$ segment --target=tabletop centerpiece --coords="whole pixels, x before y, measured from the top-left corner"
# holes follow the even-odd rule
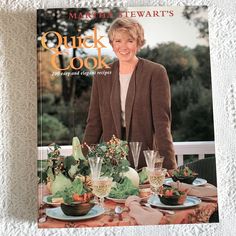
[[[89,152],[88,153],[87,158],[92,158],[99,157],[103,159],[103,163],[101,169],[101,176],[105,176],[113,178],[113,185],[110,192],[109,197],[115,199],[124,199],[131,195],[138,195],[139,191],[138,189],[139,183],[139,178],[138,174],[134,169],[130,167],[130,163],[127,159],[129,149],[127,141],[124,141],[119,139],[113,135],[111,139],[107,142],[103,142],[99,144],[89,146],[85,143],[84,145],[88,148]]]
[[[89,164],[89,158],[100,156],[103,160],[101,171],[102,176],[112,177],[113,181],[111,192],[113,197],[115,197],[117,192],[120,198],[129,196],[130,195],[138,195],[139,175],[134,169],[130,167],[129,161],[127,159],[129,149],[128,148],[128,143],[113,136],[109,141],[90,146],[85,143],[81,144],[78,138],[74,137],[72,141],[72,155],[68,156],[61,156],[61,147],[54,143],[48,146],[48,155],[47,166],[44,174],[46,174],[46,183],[52,195],[48,196],[48,201],[54,203],[74,204],[74,202],[89,202],[92,198],[92,187],[91,170]],[[89,150],[87,156],[83,155],[82,150],[86,146]],[[120,194],[120,190],[122,190],[124,194]]]

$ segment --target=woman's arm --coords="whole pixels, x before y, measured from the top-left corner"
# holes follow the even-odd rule
[[[153,123],[155,134],[155,145],[157,150],[159,151],[161,155],[165,157],[163,167],[169,169],[175,169],[177,166],[174,149],[173,146],[173,142],[171,132],[171,98],[169,81],[168,76],[166,70],[163,66],[159,66],[158,68],[152,76],[151,83],[151,97],[152,113]]]

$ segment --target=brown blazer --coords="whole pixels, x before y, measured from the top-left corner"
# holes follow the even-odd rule
[[[127,94],[125,111],[126,125],[126,141],[139,141],[143,142],[139,163],[139,168],[146,166],[143,150],[151,149],[155,149],[159,150],[160,154],[165,157],[163,167],[170,169],[177,168],[171,133],[171,112],[170,108],[171,102],[170,89],[169,82],[166,70],[162,65],[140,58],[131,78]],[[110,140],[113,134],[117,137],[121,139],[121,109],[120,94],[119,71],[119,61],[114,61],[110,69],[106,69],[107,75],[99,74],[99,72],[104,72],[104,70],[98,71],[93,81],[89,112],[83,141],[89,144],[94,144],[99,143],[101,136],[104,141]],[[128,158],[133,167],[132,154]]]

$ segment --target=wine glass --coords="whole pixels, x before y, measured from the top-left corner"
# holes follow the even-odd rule
[[[156,157],[155,164],[155,168],[157,168],[161,169],[163,165],[163,162],[165,158],[166,157],[162,156],[158,155],[160,156]]]
[[[133,158],[135,170],[137,170],[138,166],[139,158],[142,145],[142,142],[131,142],[129,143]]]
[[[148,169],[153,169],[155,166],[157,156],[159,156],[159,152],[154,150],[145,150],[143,151],[145,158],[145,159]]]
[[[96,178],[94,178],[92,180],[92,185],[93,193],[100,199],[99,204],[104,210],[104,197],[108,196],[111,190],[112,184],[112,180],[114,180],[110,177],[104,176]]]
[[[167,171],[167,169],[161,168],[155,168],[155,167],[151,169],[148,169],[148,177],[151,187],[151,189],[154,195],[157,196],[159,194],[159,190],[162,185],[163,185]]]
[[[94,156],[96,157],[92,157],[88,158],[89,163],[91,172],[91,178],[94,179],[92,178],[96,178],[100,177],[102,164],[103,160],[103,158],[102,157]]]

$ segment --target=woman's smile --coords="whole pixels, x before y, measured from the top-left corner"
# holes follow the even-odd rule
[[[114,51],[120,62],[131,62],[136,58],[136,54],[138,49],[137,42],[138,41],[130,36],[129,33],[120,30],[120,31],[115,32],[114,39],[112,43],[112,46]]]

